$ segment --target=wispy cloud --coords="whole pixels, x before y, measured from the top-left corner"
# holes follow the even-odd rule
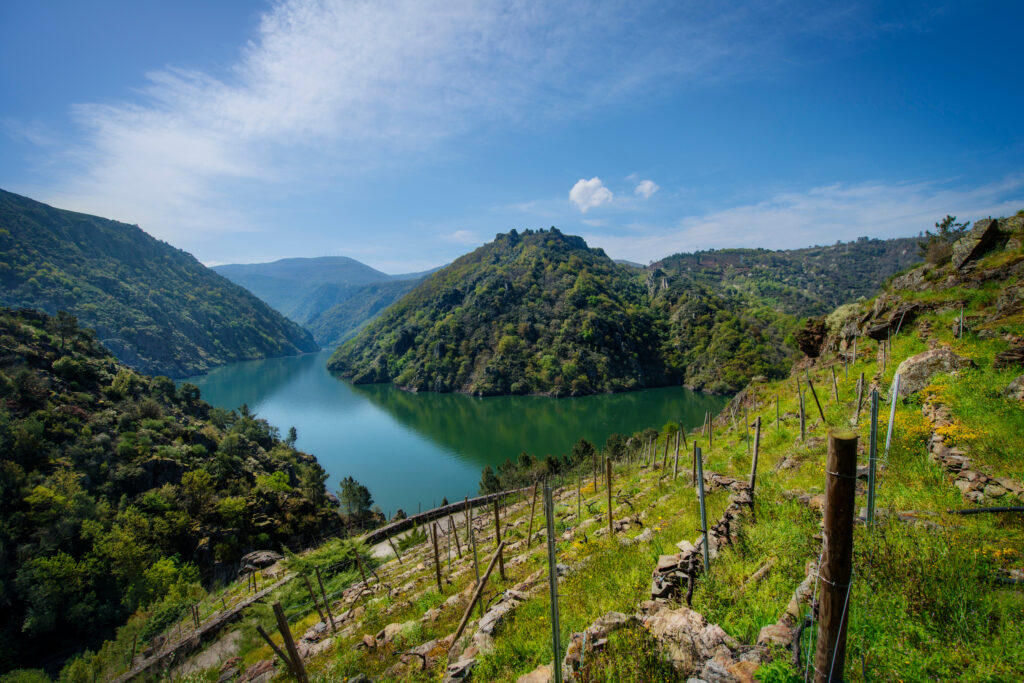
[[[684,218],[671,228],[648,227],[641,236],[634,231],[585,235],[589,245],[603,247],[611,257],[646,262],[676,253],[712,248],[747,247],[794,248],[852,240],[862,236],[877,237],[911,236],[930,228],[947,213],[972,221],[983,217],[1011,214],[1024,206],[1024,176],[1018,175],[975,187],[950,187],[947,183],[929,182],[834,184],[812,188],[805,191],[780,193],[760,202],[736,206],[724,210]]]
[[[470,245],[482,243],[483,240],[475,232],[467,230],[458,230],[441,236],[442,241],[463,245]]]
[[[637,185],[634,190],[635,195],[644,199],[648,199],[661,188],[651,180],[646,179],[640,181]]]
[[[251,230],[260,220],[237,209],[239,192],[342,178],[398,156],[421,153],[444,139],[496,125],[533,125],[626,97],[655,82],[720,80],[785,64],[786,46],[803,32],[828,33],[849,25],[849,11],[822,11],[812,3],[735,4],[726,10],[701,3],[611,2],[522,3],[515,0],[481,3],[470,0],[282,0],[271,7],[234,66],[219,74],[170,68],[150,73],[136,100],[110,104],[80,104],[73,111],[85,134],[45,198],[69,207],[138,221],[160,236],[170,238],[199,230]]]

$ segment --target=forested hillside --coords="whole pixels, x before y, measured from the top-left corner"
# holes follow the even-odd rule
[[[729,287],[763,302],[780,311],[795,315],[820,315],[860,297],[870,297],[887,278],[922,260],[916,239],[910,238],[884,240],[863,238],[853,242],[791,250],[737,249],[701,251],[670,256],[650,266],[650,270],[714,285]]]
[[[577,395],[664,385],[682,380],[681,371],[667,362],[659,323],[648,308],[643,283],[626,267],[614,263],[600,249],[590,249],[582,239],[553,230],[501,233],[496,239],[432,275],[343,346],[330,358],[329,367],[358,383],[391,381],[412,390],[463,391],[482,395],[539,393],[556,395]]]
[[[98,217],[58,209],[0,189],[0,306],[35,308],[53,314],[62,309],[74,314],[84,326],[95,329],[100,341],[122,361],[143,372],[181,377],[199,374],[215,366],[239,360],[288,355],[317,350],[317,345],[307,332],[240,287],[203,266],[189,254],[153,238],[137,227]]]
[[[919,251],[913,240],[872,240],[792,251],[735,250],[679,254],[644,269],[614,263],[600,250],[554,230],[505,234],[433,275],[332,356],[330,368],[357,383],[390,381],[412,390],[460,391],[478,394],[525,393],[575,395],[681,383],[694,388],[723,393],[740,389],[753,376],[779,377],[797,351],[787,339],[799,324],[796,316],[818,313],[874,290],[887,277],[913,263]]]
[[[177,387],[169,378],[144,376],[118,363],[67,313],[52,318],[35,311],[0,309],[0,536],[0,670],[55,661],[113,635],[113,628],[138,609],[155,610],[154,629],[184,614],[201,579],[231,574],[239,557],[255,548],[306,547],[337,526],[337,515],[323,488],[327,475],[314,458],[280,439],[277,430],[243,408],[241,414],[213,408],[201,401],[197,387],[187,383]]]
[[[382,310],[396,301],[409,291],[424,277],[425,273],[389,275],[348,257],[331,257],[283,259],[268,263],[215,265],[214,270],[247,289],[290,319],[306,327],[318,343],[326,347],[336,346],[352,336]]]

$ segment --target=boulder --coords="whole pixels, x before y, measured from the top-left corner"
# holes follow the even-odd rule
[[[258,550],[247,554],[242,557],[240,561],[243,566],[249,566],[261,568],[270,566],[283,559],[282,555],[273,551],[267,550]]]
[[[1008,367],[1024,365],[1024,346],[1019,346],[997,353],[994,360],[993,367],[997,369]]]
[[[1007,398],[1019,401],[1024,401],[1024,375],[1020,375],[1009,383],[1003,392],[1003,396]]]
[[[539,665],[536,669],[529,673],[522,675],[517,679],[517,683],[547,683],[553,679],[553,667],[550,665]]]
[[[960,270],[972,261],[977,259],[994,245],[1000,235],[999,227],[997,221],[990,218],[974,222],[974,227],[958,240],[953,246],[952,261],[954,268]]]
[[[942,372],[951,372],[975,365],[970,359],[958,355],[948,349],[941,348],[923,352],[904,360],[898,367],[896,372],[901,378],[899,392],[901,396],[909,396],[925,388],[935,374]]]
[[[816,358],[820,355],[820,351],[827,334],[827,326],[823,318],[812,318],[807,321],[804,327],[796,332],[795,337],[799,348],[805,355],[811,358]]]

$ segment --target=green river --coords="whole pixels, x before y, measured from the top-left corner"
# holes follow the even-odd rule
[[[368,487],[380,508],[391,515],[400,507],[408,513],[437,504],[446,496],[450,501],[476,494],[482,468],[487,464],[494,466],[525,451],[540,457],[566,454],[581,436],[600,446],[611,433],[629,434],[648,427],[659,428],[669,421],[680,421],[688,428],[700,425],[706,410],[718,411],[727,400],[675,387],[574,398],[521,397],[517,396],[477,398],[459,394],[409,393],[388,385],[352,385],[331,375],[325,368],[329,352],[301,356],[235,363],[191,379],[211,405],[235,409],[244,403],[284,434],[294,425],[298,433],[297,448],[315,455],[330,476],[328,487],[333,491],[342,477],[351,476]]]

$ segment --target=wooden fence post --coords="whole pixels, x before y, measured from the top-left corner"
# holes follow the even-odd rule
[[[496,544],[499,548],[498,554],[499,574],[502,581],[506,581],[506,577],[504,568],[503,555],[501,551],[501,535],[499,509],[498,508],[497,500],[495,498],[494,505],[495,528],[496,540]]]
[[[327,620],[325,615],[320,606],[312,587],[312,585],[307,575],[303,574],[302,576],[313,604],[320,617],[320,621],[326,624]]]
[[[682,431],[682,427],[680,424],[680,428],[676,435],[676,444],[674,460],[673,477],[673,482],[676,479],[678,471],[678,466],[680,451],[680,434]]]
[[[527,544],[527,549],[529,549],[532,542],[532,529],[534,521],[535,509],[537,498],[539,481],[535,481],[531,505],[531,511],[528,529]]]
[[[285,664],[286,668],[294,673],[294,669],[289,658],[276,644],[261,626],[257,624],[256,629],[258,633],[265,641],[272,650],[281,660]]]
[[[857,448],[858,436],[852,431],[831,431],[829,435],[824,516],[822,565],[819,570],[819,619],[818,638],[814,661],[815,683],[828,683],[842,680],[845,661],[846,639],[852,571]]]
[[[761,418],[757,417],[755,421],[755,435],[754,444],[752,465],[749,484],[751,499],[751,508],[753,511],[754,503],[754,495],[759,454],[759,450],[761,430]]]
[[[705,573],[709,572],[709,535],[706,514],[705,495],[703,479],[702,458],[702,453],[699,447],[696,450],[696,459],[698,483],[699,501],[701,520],[701,528],[703,536],[703,556]]]
[[[443,589],[441,580],[437,536],[437,530],[436,523],[432,523],[431,530],[432,541],[435,564],[435,573],[436,581],[439,593],[443,593]]]
[[[455,541],[458,555],[459,559],[463,558],[462,557],[461,544],[458,537],[457,531],[457,527],[454,521],[452,513],[449,513],[449,524],[450,532]]]
[[[664,450],[663,459],[662,470],[665,470],[667,467],[667,458],[669,450],[669,440],[668,435],[666,435],[665,442],[665,446]]]
[[[748,412],[746,406],[744,406],[744,416],[745,436],[746,448],[749,455],[751,443],[750,445],[749,417]]]
[[[799,401],[800,419],[800,434],[801,442],[806,441],[806,420],[805,403],[804,392],[799,391],[798,397]]]
[[[554,657],[554,683],[562,683],[561,661],[560,624],[558,594],[558,580],[555,550],[554,525],[554,507],[551,489],[547,481],[545,481],[544,490],[544,502],[546,522],[549,578],[549,587],[552,623],[552,642]],[[609,504],[611,495],[610,476],[611,470],[610,459],[606,459],[606,465],[608,474]],[[611,510],[609,506],[609,519],[611,519]]]
[[[302,683],[308,683],[308,679],[302,658],[300,657],[282,608],[280,602],[274,602],[273,609],[278,624],[279,630],[284,640],[286,650],[292,662],[294,675]]]
[[[827,422],[824,415],[823,410],[817,396],[812,382],[811,382],[809,378],[807,380],[807,384],[815,401],[817,407],[822,421],[823,425],[827,426]]]
[[[472,508],[467,508],[470,515],[468,522],[470,529],[470,538],[469,542],[472,547],[473,566],[477,584],[480,584],[480,577],[477,548],[475,542],[475,535],[472,524]],[[483,615],[483,610],[481,605],[480,614],[481,618]]]
[[[878,402],[879,397],[877,389],[872,391],[871,398],[871,416],[869,442],[869,475],[867,497],[867,513],[866,518],[869,525],[873,524],[874,518],[875,490],[875,480],[877,456],[877,438]]]
[[[839,405],[840,401],[838,388],[837,379],[834,366],[831,366],[832,377],[833,381],[834,393],[836,404]]]
[[[778,394],[776,397],[776,425],[778,431],[781,427],[780,420],[780,402]]]
[[[322,598],[326,609],[332,630],[332,632],[336,631],[336,627],[331,609],[330,604],[327,598],[320,572],[318,567],[314,567],[315,572],[321,593]]]
[[[697,479],[697,455],[699,448],[696,439],[693,444],[692,463],[692,467],[691,480],[694,485],[696,485]]]
[[[455,646],[464,631],[469,619],[472,610],[475,604],[477,604],[488,579],[492,572],[495,565],[495,561],[500,557],[504,546],[504,541],[498,544],[497,549],[488,566],[482,579],[480,579],[478,574],[477,586],[460,622],[453,639],[451,647]],[[481,616],[482,614],[482,604],[481,606]]]
[[[864,373],[861,372],[858,382],[858,389],[857,404],[854,423],[855,426],[859,426],[859,416],[863,402],[864,380]]]
[[[614,537],[612,513],[612,466],[610,458],[606,458],[605,462],[606,468],[606,482],[607,492],[608,514],[608,522],[609,536]]]

